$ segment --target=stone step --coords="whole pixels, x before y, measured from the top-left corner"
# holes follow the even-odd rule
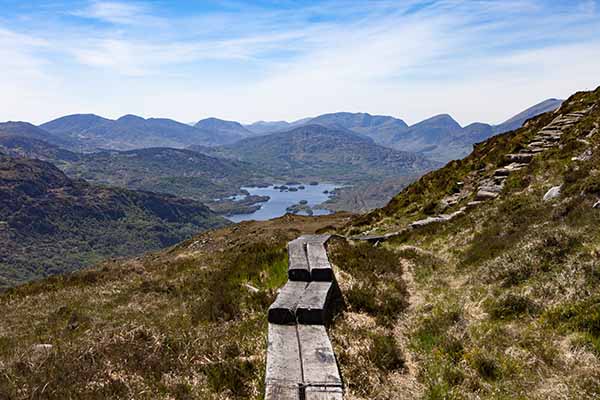
[[[577,121],[569,119],[563,119],[565,120],[560,120],[553,123],[553,127],[554,126],[558,128],[567,128],[577,123]]]
[[[343,400],[343,391],[341,387],[331,386],[313,386],[311,387],[307,387],[304,392],[304,400]]]
[[[482,201],[470,201],[472,202],[468,202],[466,206],[468,208],[466,209],[471,209],[483,203]]]
[[[495,193],[499,193],[501,192],[503,188],[503,184],[497,184],[494,182],[486,182],[486,183],[479,186],[478,190],[483,191]]]
[[[505,177],[509,175],[512,170],[507,168],[501,168],[494,171],[494,176],[499,177]]]
[[[480,190],[476,193],[475,200],[476,201],[484,201],[494,199],[498,197],[498,193],[488,191],[484,190]]]
[[[537,140],[532,142],[528,143],[527,146],[529,150],[531,147],[538,147],[543,145],[545,143],[542,141]]]
[[[508,161],[515,162],[524,163],[528,163],[532,160],[533,156],[533,154],[521,153],[517,154],[508,154],[505,156]]]
[[[530,151],[537,154],[537,153],[541,153],[545,151],[546,149],[547,148],[533,147],[529,149],[531,150]]]
[[[524,163],[516,163],[516,162],[508,165],[505,167],[513,171],[517,171],[522,169],[528,166],[528,164]]]
[[[546,141],[550,141],[555,142],[560,141],[561,137],[559,136],[549,135],[545,135],[541,138]]]
[[[539,131],[535,137],[555,136],[559,136],[558,137],[562,136],[563,132],[561,131]]]

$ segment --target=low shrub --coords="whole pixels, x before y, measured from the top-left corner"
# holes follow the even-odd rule
[[[501,369],[498,363],[495,359],[488,355],[482,353],[482,352],[477,351],[469,354],[466,357],[469,364],[483,379],[488,380],[497,380],[501,375]]]

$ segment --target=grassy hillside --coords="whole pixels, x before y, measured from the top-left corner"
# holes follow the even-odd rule
[[[226,225],[227,221],[216,215],[200,203],[165,195],[94,186],[82,180],[72,180],[51,164],[43,161],[0,156],[0,271],[0,289],[32,279],[74,270],[111,257],[132,255],[169,246],[187,238],[202,230]]]
[[[19,399],[31,398],[50,399],[83,398],[140,399],[258,399],[262,397],[265,362],[266,336],[266,310],[276,295],[276,289],[287,280],[287,261],[286,242],[301,234],[333,229],[347,223],[349,216],[338,215],[319,218],[288,216],[265,222],[249,222],[200,235],[167,251],[121,262],[108,262],[95,269],[52,278],[13,289],[0,296],[0,398]]]
[[[395,333],[409,363],[404,380],[412,382],[419,397],[431,399],[462,398],[521,398],[526,399],[598,398],[600,391],[600,267],[598,260],[600,211],[593,206],[600,196],[598,180],[600,157],[600,90],[577,94],[565,102],[559,111],[530,120],[525,128],[493,138],[478,145],[472,155],[427,175],[394,198],[386,207],[356,220],[349,229],[350,233],[400,231],[404,233],[385,243],[384,248],[396,253],[405,267],[411,295],[411,305]],[[533,139],[537,132],[557,117],[586,109],[591,110],[574,126],[564,129],[559,142],[537,156],[524,168],[510,174],[498,198],[469,207],[464,215],[445,223],[431,224],[420,229],[402,230],[410,222],[443,212],[456,211],[474,199],[476,188],[489,181],[497,169],[506,164],[505,154],[516,152]],[[543,197],[550,188],[563,185],[559,197],[545,201]]]

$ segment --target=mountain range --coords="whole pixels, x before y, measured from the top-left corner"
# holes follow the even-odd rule
[[[180,148],[194,144],[213,145],[227,143],[227,139],[208,131],[169,119],[161,118],[150,118],[146,119],[133,115],[126,115],[114,120],[105,118],[92,114],[78,114],[62,117],[40,125],[40,128],[68,143],[71,150],[84,151],[91,151],[101,149],[127,150],[151,147],[169,147]],[[49,139],[50,144],[61,144]]]
[[[45,123],[38,127],[22,122],[12,122],[0,124],[0,135],[5,132],[14,134],[18,131],[33,138],[45,141],[73,151],[86,152],[105,149],[114,150],[128,150],[152,147],[184,148],[190,146],[216,146],[229,145],[244,139],[286,131],[305,125],[321,125],[338,130],[347,130],[373,139],[377,144],[398,150],[416,152],[434,160],[442,162],[460,158],[468,154],[473,144],[497,134],[518,128],[528,119],[544,112],[553,110],[560,106],[562,100],[548,99],[518,114],[499,125],[475,123],[462,127],[450,116],[445,114],[435,116],[410,126],[400,119],[389,116],[342,112],[325,114],[312,118],[305,118],[293,122],[279,121],[260,121],[246,126],[238,122],[211,118],[200,120],[192,126],[165,118],[143,118],[133,115],[126,115],[114,120],[91,114],[77,114],[65,116]]]
[[[498,125],[493,125],[482,123],[475,123],[462,127],[449,115],[445,114],[437,115],[410,126],[402,120],[390,116],[372,115],[365,113],[355,113],[341,112],[322,115],[311,119],[298,121],[291,124],[287,124],[287,128],[308,124],[318,124],[332,128],[349,130],[371,138],[378,144],[399,150],[416,152],[421,153],[431,159],[443,162],[464,157],[470,152],[472,144],[486,139],[496,134],[502,133],[519,128],[528,119],[545,112],[554,110],[560,106],[563,101],[556,99],[548,99],[520,113]],[[277,131],[285,128],[286,123],[279,122],[270,124],[261,122],[259,131],[263,134],[269,132],[269,128]],[[256,125],[252,124],[245,127],[252,129]]]

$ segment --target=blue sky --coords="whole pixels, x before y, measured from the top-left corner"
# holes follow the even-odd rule
[[[449,113],[464,125],[472,121],[499,122],[533,104],[550,97],[565,97],[578,90],[592,89],[600,85],[600,5],[598,0],[520,0],[290,1],[101,1],[30,1],[0,0],[0,120],[26,120],[38,123],[66,114],[90,112],[112,118],[131,113],[147,117],[169,117],[189,123],[210,116],[247,122],[259,120],[289,120],[336,111],[358,111],[398,116],[411,123],[439,113]]]

